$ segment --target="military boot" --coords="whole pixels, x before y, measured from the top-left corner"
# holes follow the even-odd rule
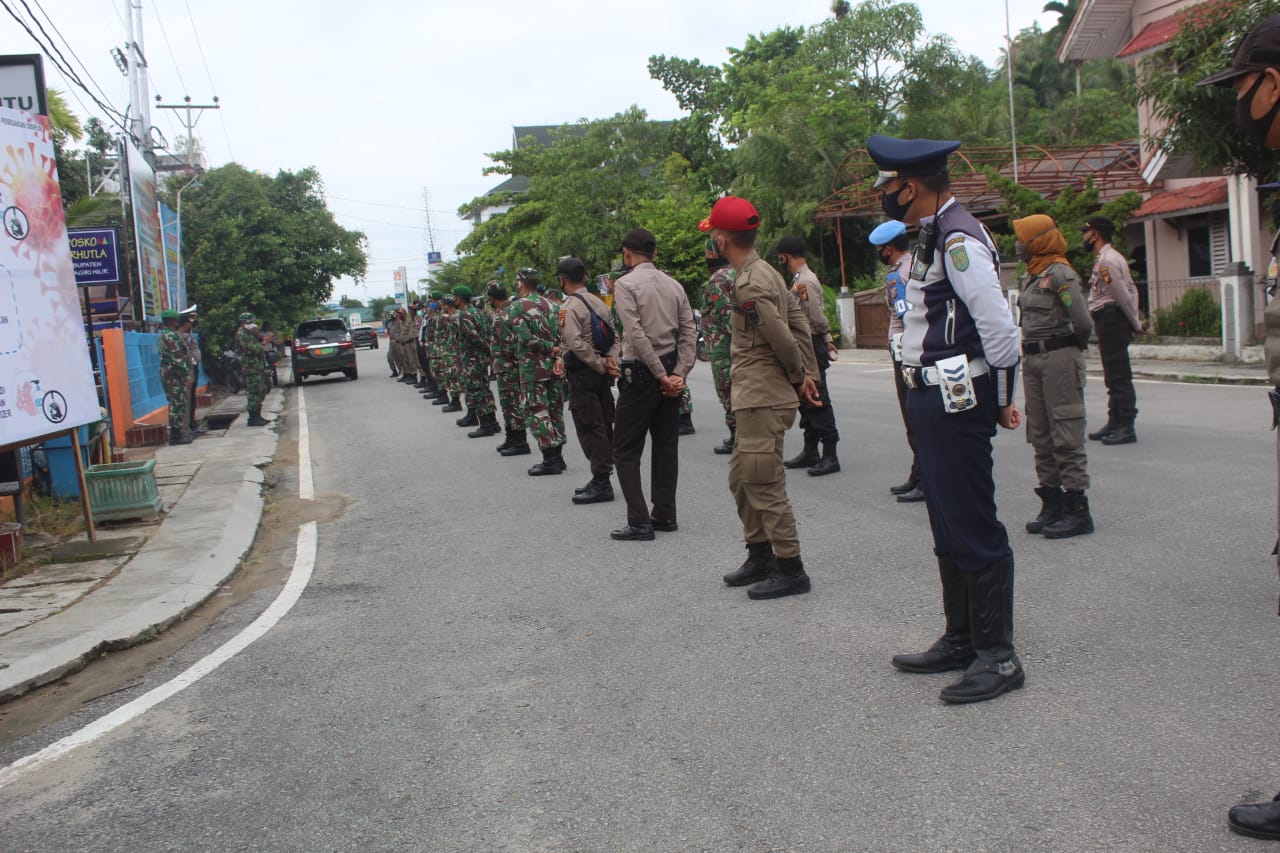
[[[725,455],[733,453],[736,435],[736,429],[730,427],[730,436],[721,443],[713,448],[713,452],[718,455]]]
[[[802,559],[798,556],[789,558],[777,558],[775,568],[767,578],[748,587],[747,592],[748,597],[754,600],[771,599],[810,592],[811,586],[810,580],[804,569]]]
[[[469,438],[475,438],[486,437],[498,434],[501,430],[497,423],[495,414],[490,413],[481,417],[478,428],[472,431],[467,434]]]
[[[1087,434],[1090,440],[1100,441],[1116,429],[1118,425],[1114,416],[1109,415],[1107,422],[1103,427],[1096,431]]]
[[[1101,437],[1100,441],[1105,446],[1128,444],[1137,442],[1136,434],[1132,422],[1117,425],[1114,430],[1107,434]]]
[[[957,669],[965,669],[975,658],[970,633],[970,619],[968,603],[968,593],[961,573],[950,556],[938,557],[938,563],[941,580],[946,632],[925,652],[892,656],[892,665],[900,671],[912,673],[937,673]]]
[[[1025,528],[1027,532],[1033,534],[1040,533],[1049,525],[1059,520],[1062,516],[1063,511],[1062,500],[1062,490],[1060,486],[1039,486],[1034,491],[1042,499],[1042,507],[1037,517],[1033,520],[1026,523]]]
[[[171,432],[168,442],[170,446],[183,445],[193,443],[193,437],[188,432],[179,432],[175,434]]]
[[[541,462],[531,467],[528,471],[529,476],[560,475],[563,471],[563,462],[557,458],[559,448],[542,448],[542,454],[543,458]]]
[[[1094,532],[1094,526],[1086,494],[1082,491],[1066,491],[1062,499],[1062,512],[1060,518],[1044,527],[1042,531],[1045,538],[1054,539],[1066,538]]]
[[[691,416],[691,412],[684,412],[680,416],[678,435],[682,436],[695,434],[696,430],[693,424]]]
[[[817,463],[808,469],[807,473],[811,476],[822,476],[839,472],[841,468],[836,451],[837,439],[827,439],[822,442],[823,446],[823,454]]]
[[[610,477],[594,477],[585,490],[577,493],[571,499],[574,504],[582,505],[603,502],[610,502],[614,500],[615,496]]]
[[[771,541],[756,543],[747,543],[748,556],[746,560],[736,571],[722,576],[725,584],[732,587],[748,585],[768,578],[776,568],[776,560]]]
[[[468,407],[465,416],[455,421],[456,425],[460,427],[479,426],[479,420],[473,408]]]
[[[449,399],[448,403],[441,408],[441,413],[449,413],[461,411],[463,410],[460,395],[455,395]]]
[[[531,449],[527,440],[527,432],[523,429],[512,430],[509,436],[510,443],[508,447],[499,451],[501,455],[505,457],[523,455],[530,455]]]
[[[804,450],[798,455],[789,460],[784,461],[784,467],[788,469],[807,468],[816,464],[820,459],[818,452],[819,441],[817,437],[806,434],[804,438]]]
[[[501,453],[505,449],[510,447],[513,439],[515,431],[508,426],[505,432],[505,436],[503,442],[495,448],[497,452]]]
[[[1013,590],[1014,568],[1013,557],[1009,556],[993,563],[976,572],[961,573],[967,590],[970,630],[975,658],[961,678],[941,691],[940,698],[950,704],[962,704],[989,700],[1025,685],[1025,673],[1013,647]]]
[[[247,426],[266,426],[269,422],[261,416],[261,405],[248,409],[249,416],[246,422]]]

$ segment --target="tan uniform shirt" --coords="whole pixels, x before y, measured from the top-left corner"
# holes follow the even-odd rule
[[[640,360],[658,379],[668,375],[659,357],[677,351],[677,364],[672,374],[685,378],[695,363],[697,328],[688,298],[679,282],[657,269],[651,262],[643,262],[616,281],[614,288],[614,310],[622,323],[624,357]]]
[[[766,407],[790,408],[799,407],[796,389],[809,376],[818,377],[818,367],[812,344],[808,319],[796,300],[792,299],[780,273],[753,251],[739,269],[735,284],[730,355],[731,362],[730,375],[732,406],[734,410]]]
[[[568,296],[559,312],[561,345],[565,352],[571,352],[584,364],[601,375],[607,372],[603,357],[595,350],[592,333],[590,315],[593,311],[607,325],[611,324],[608,307],[595,295],[583,290]],[[617,359],[621,351],[621,341],[615,336],[613,346],[606,354]]]
[[[1128,264],[1123,255],[1108,243],[1098,254],[1091,277],[1088,304],[1089,312],[1095,312],[1110,304],[1115,304],[1125,315],[1135,332],[1141,331],[1142,325],[1138,312],[1138,291],[1132,279]]]
[[[1079,275],[1067,264],[1055,263],[1039,274],[1027,278],[1022,285],[1020,300],[1020,324],[1024,341],[1044,341],[1073,334],[1082,347],[1086,345],[1093,328],[1092,320],[1084,300]]]
[[[812,336],[822,336],[824,343],[831,343],[833,339],[825,312],[823,287],[816,276],[806,264],[794,274],[790,291],[792,297],[805,313]]]

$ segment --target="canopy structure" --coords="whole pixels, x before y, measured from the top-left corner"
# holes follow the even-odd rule
[[[1090,179],[1104,202],[1130,191],[1148,191],[1153,188],[1143,177],[1139,141],[1126,141],[1085,146],[1017,146],[1017,173],[1015,176],[1011,146],[975,146],[962,148],[950,158],[951,192],[973,214],[983,219],[1002,219],[1003,198],[988,185],[986,170],[990,169],[1051,200],[1068,187],[1081,192]],[[844,158],[833,180],[833,191],[817,208],[815,219],[830,220],[881,215],[880,193],[872,188],[878,170],[866,149],[855,149]]]

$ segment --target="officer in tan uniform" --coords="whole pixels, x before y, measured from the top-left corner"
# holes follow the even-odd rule
[[[730,196],[719,199],[699,229],[709,233],[717,251],[738,271],[734,287],[731,350],[731,395],[737,426],[736,440],[730,464],[729,485],[738,509],[749,556],[739,569],[723,577],[727,586],[747,586],[750,599],[767,599],[808,592],[811,584],[802,562],[794,514],[787,495],[783,453],[784,434],[794,423],[799,406],[821,407],[816,380],[819,372],[807,318],[797,302],[790,298],[784,278],[754,250],[760,218],[754,206],[745,199]]]
[[[1253,144],[1266,149],[1280,150],[1280,58],[1280,15],[1273,15],[1264,19],[1243,37],[1237,45],[1230,68],[1202,81],[1197,85],[1231,86],[1235,91],[1235,117],[1237,128]],[[1230,830],[1246,836],[1270,840],[1280,840],[1280,793],[1270,801],[1233,805],[1227,813]],[[1266,332],[1265,351],[1269,379],[1275,387],[1270,394],[1273,410],[1272,429],[1280,420],[1280,301],[1272,298],[1264,312]],[[1278,234],[1271,248],[1272,259],[1268,275],[1269,292],[1274,296],[1277,266],[1276,256],[1280,238]],[[1280,461],[1280,432],[1277,432],[1277,456]],[[1266,736],[1260,731],[1259,743],[1265,742]],[[1251,782],[1241,787],[1253,787]],[[1274,734],[1274,717],[1271,730]]]
[[[773,253],[790,278],[790,296],[803,311],[809,324],[811,343],[819,370],[817,385],[822,406],[818,408],[801,407],[800,423],[804,436],[804,449],[798,456],[783,463],[786,468],[807,468],[809,476],[821,476],[838,472],[840,465],[836,451],[839,435],[825,377],[830,363],[837,359],[837,351],[825,313],[822,285],[807,264],[803,239],[797,236],[786,236],[779,241]],[[818,456],[819,444],[822,448],[822,456]]]
[[[1033,445],[1039,486],[1034,490],[1043,503],[1038,517],[1026,524],[1026,530],[1055,540],[1094,532],[1086,491],[1089,485],[1085,444],[1085,350],[1093,327],[1078,275],[1065,256],[1067,241],[1050,216],[1038,214],[1013,221],[1018,258],[1028,266],[1019,301],[1027,441]]]
[[[615,497],[611,482],[615,404],[612,391],[613,380],[621,350],[620,341],[614,336],[610,346],[602,351],[596,348],[592,330],[592,313],[598,318],[605,328],[612,329],[609,308],[595,295],[586,291],[586,265],[578,258],[566,257],[558,262],[556,273],[566,297],[559,312],[560,343],[561,355],[556,370],[566,376],[569,387],[569,408],[581,447],[590,464],[593,479],[571,499],[576,505],[612,501]]]
[[[1097,256],[1091,276],[1088,305],[1096,330],[1108,396],[1108,419],[1106,425],[1087,436],[1106,445],[1135,443],[1136,398],[1128,348],[1135,334],[1145,333],[1147,329],[1138,312],[1138,293],[1124,256],[1110,244],[1116,227],[1107,217],[1095,216],[1086,220],[1081,229],[1085,248]]]

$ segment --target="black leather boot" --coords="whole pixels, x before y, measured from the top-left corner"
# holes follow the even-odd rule
[[[1025,682],[1025,673],[1013,647],[1013,592],[1014,564],[1011,556],[995,562],[977,572],[961,573],[968,592],[970,633],[976,658],[966,669],[962,678],[941,690],[940,697],[945,703],[958,704],[986,701],[1023,686]]]
[[[807,470],[808,476],[822,476],[839,472],[841,468],[836,451],[837,439],[827,439],[822,442],[823,452],[821,459]]]
[[[918,488],[918,480],[914,477],[909,477],[904,483],[890,487],[889,492],[893,495],[900,495],[908,493]]]
[[[1060,486],[1039,486],[1034,491],[1042,499],[1042,507],[1037,517],[1025,524],[1026,531],[1033,534],[1040,533],[1049,525],[1059,520],[1062,516],[1063,511],[1062,498],[1062,490]]]
[[[572,499],[572,503],[580,505],[614,501],[615,495],[609,477],[593,478],[584,491],[576,493]]]
[[[818,447],[819,439],[806,434],[804,438],[804,449],[800,454],[789,460],[784,461],[784,467],[788,469],[805,468],[811,467],[819,461]]]
[[[533,476],[557,475],[563,472],[563,462],[557,459],[557,454],[558,448],[543,448],[541,452],[543,458],[541,462],[534,465],[528,471],[528,475]]]
[[[503,442],[495,448],[498,453],[500,453],[505,449],[509,448],[514,437],[515,430],[508,428],[505,433],[505,436]]]
[[[1059,519],[1044,527],[1042,531],[1045,538],[1054,539],[1067,538],[1094,532],[1094,526],[1089,507],[1088,499],[1083,491],[1066,491],[1062,498],[1062,513]]]
[[[460,427],[470,427],[479,425],[479,420],[473,408],[468,407],[465,416],[455,421],[456,425]]]
[[[1228,815],[1229,828],[1234,832],[1250,837],[1271,840],[1280,840],[1280,793],[1271,802],[1240,804],[1231,806]]]
[[[441,388],[433,401],[433,405],[442,406],[447,406],[450,402],[450,396],[447,389]]]
[[[713,452],[718,455],[724,455],[731,454],[734,448],[736,429],[731,428],[729,437],[721,444],[714,447]]]
[[[449,400],[448,404],[441,408],[441,412],[446,413],[458,412],[463,410],[460,396],[456,395]]]
[[[469,438],[475,438],[486,437],[498,434],[501,430],[496,421],[496,415],[492,413],[480,417],[478,428],[472,431],[467,434]]]
[[[1088,433],[1088,439],[1097,441],[1101,440],[1115,430],[1118,425],[1114,416],[1109,415],[1107,422],[1103,427],[1096,431]]]
[[[750,586],[747,590],[748,597],[754,600],[771,599],[810,592],[811,586],[810,580],[804,569],[801,558],[798,556],[790,558],[777,558],[776,567],[769,577]]]
[[[746,560],[736,571],[722,576],[725,584],[732,587],[748,585],[764,580],[771,575],[776,568],[776,561],[771,542],[767,541],[758,543],[747,543],[748,556]]]
[[[509,438],[510,443],[508,447],[499,451],[501,455],[505,457],[531,454],[531,449],[527,441],[527,435],[526,430],[521,429],[511,431]]]
[[[1102,445],[1117,445],[1128,444],[1137,442],[1136,433],[1131,422],[1116,426],[1114,430],[1100,438]]]
[[[902,672],[917,673],[938,673],[967,667],[975,658],[971,640],[967,591],[963,577],[950,556],[938,557],[938,563],[942,586],[942,595],[946,627],[945,632],[926,652],[895,655],[891,661],[893,666]]]
[[[692,422],[691,412],[687,412],[680,415],[680,423],[678,431],[678,435],[682,436],[695,434],[696,430]]]
[[[265,426],[269,422],[261,416],[261,406],[256,406],[248,410],[249,417],[246,422],[248,426]]]

